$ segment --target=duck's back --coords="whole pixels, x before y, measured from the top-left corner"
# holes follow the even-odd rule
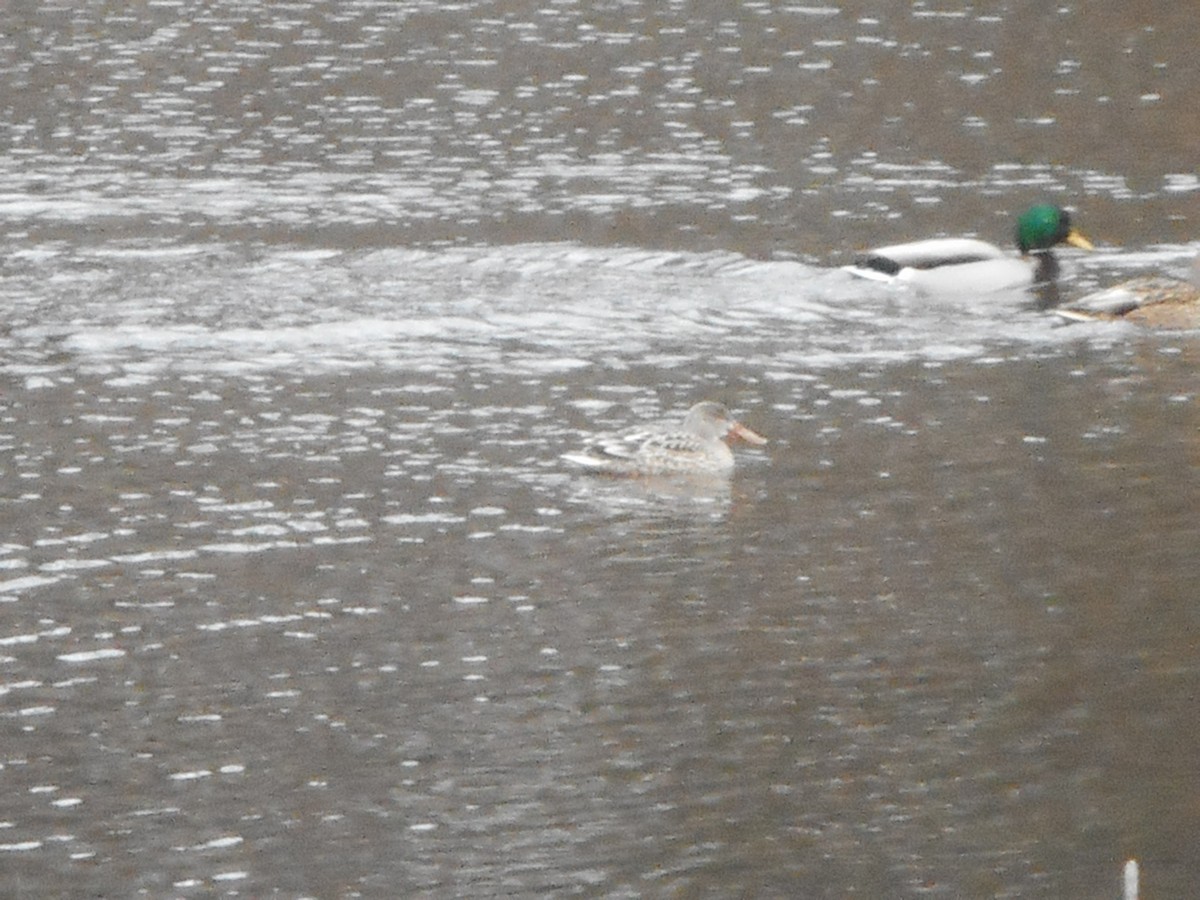
[[[1007,258],[1004,252],[994,245],[981,240],[965,238],[938,238],[875,248],[854,261],[854,269],[863,269],[887,277],[893,277],[906,268],[926,270],[940,267]]]
[[[734,461],[733,454],[723,441],[703,439],[687,432],[662,430],[645,430],[599,437],[587,445],[582,452],[564,454],[564,458],[593,471],[614,474],[660,475],[698,473],[725,473],[733,468]]]

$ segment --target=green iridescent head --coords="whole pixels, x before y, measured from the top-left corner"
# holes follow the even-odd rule
[[[1016,242],[1021,254],[1045,251],[1060,243],[1067,243],[1090,251],[1094,247],[1082,234],[1072,227],[1069,214],[1060,207],[1049,204],[1040,204],[1030,208],[1019,217],[1016,230]]]

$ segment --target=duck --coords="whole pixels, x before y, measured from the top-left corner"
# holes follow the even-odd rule
[[[1138,277],[1086,295],[1070,306],[1057,310],[1060,316],[1075,321],[1125,321],[1144,326],[1171,329],[1200,329],[1200,253],[1192,263],[1189,279],[1184,279],[1155,275]]]
[[[563,454],[564,459],[593,473],[630,476],[683,475],[728,475],[734,467],[734,457],[725,439],[739,439],[753,445],[764,445],[768,440],[737,421],[724,405],[710,400],[692,405],[678,426],[655,424],[592,439],[580,451]]]
[[[1040,204],[1027,209],[1017,220],[1015,238],[1020,257],[1014,257],[994,244],[971,238],[937,238],[876,248],[859,257],[852,266],[843,267],[856,276],[882,281],[910,284],[926,294],[989,293],[1024,289],[1036,283],[1052,280],[1058,267],[1051,249],[1064,243],[1085,250],[1093,250],[1094,246],[1071,222],[1070,214],[1057,205]]]

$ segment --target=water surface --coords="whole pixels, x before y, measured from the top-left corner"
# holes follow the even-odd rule
[[[1044,197],[1069,205],[1100,251],[1065,255],[1059,300],[1144,270],[1183,274],[1196,250],[1194,24],[1183,6],[1013,8],[647,4],[152,4],[15,4],[2,13],[4,100],[0,361],[0,712],[3,722],[0,885],[6,895],[655,896],[1117,897],[1123,860],[1141,859],[1147,897],[1196,894],[1196,795],[1197,349],[1194,335],[1064,323],[1045,311],[1046,292],[939,302],[853,279],[836,267],[868,244],[939,231],[1007,240],[1012,212]],[[702,485],[590,479],[558,459],[594,431],[670,417],[711,396],[772,441],[740,454],[732,480]]]

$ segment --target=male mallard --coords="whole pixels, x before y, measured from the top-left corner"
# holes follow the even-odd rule
[[[1191,266],[1190,281],[1162,276],[1145,276],[1123,282],[1106,289],[1086,295],[1070,307],[1059,310],[1059,314],[1066,318],[1077,320],[1128,321],[1148,326],[1175,329],[1189,329],[1200,328],[1200,254]]]
[[[734,464],[733,455],[723,438],[736,437],[753,444],[764,444],[767,440],[733,419],[726,407],[718,403],[706,401],[693,405],[679,427],[650,426],[594,439],[580,452],[564,454],[562,458],[595,472],[616,475],[717,475],[730,473]]]
[[[1092,243],[1071,225],[1069,214],[1058,206],[1043,204],[1032,207],[1018,218],[1015,234],[1020,257],[1012,257],[993,244],[970,238],[939,238],[883,247],[870,251],[845,269],[856,275],[877,280],[910,283],[924,292],[938,294],[965,293],[984,293],[1025,288],[1037,282],[1052,280],[1057,265],[1050,248],[1064,243],[1088,250],[1094,249]]]

